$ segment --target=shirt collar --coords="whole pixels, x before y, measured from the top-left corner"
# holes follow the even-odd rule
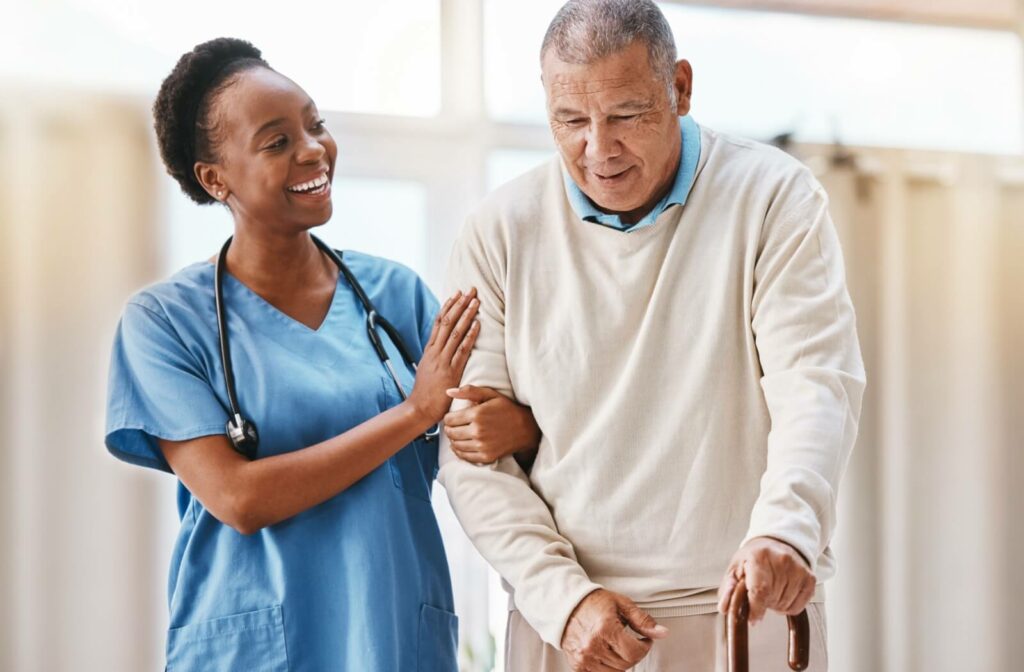
[[[673,185],[668,194],[637,222],[633,224],[623,223],[619,215],[605,213],[598,209],[573,180],[563,165],[563,178],[568,199],[574,211],[582,220],[608,226],[622,231],[631,232],[654,224],[658,216],[672,205],[684,206],[692,187],[700,154],[701,145],[700,130],[690,115],[679,117],[682,149]]]

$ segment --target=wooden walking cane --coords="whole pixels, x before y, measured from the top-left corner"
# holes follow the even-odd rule
[[[733,591],[726,616],[727,622],[727,656],[729,672],[749,672],[748,631],[749,603],[745,579],[740,579]],[[791,669],[798,672],[808,668],[810,640],[808,615],[805,610],[794,616],[787,616],[789,632],[788,663]]]

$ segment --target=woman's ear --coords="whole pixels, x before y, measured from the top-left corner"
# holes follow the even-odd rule
[[[199,183],[207,192],[212,198],[225,203],[230,192],[224,183],[220,174],[218,167],[214,164],[202,162],[196,162],[194,168],[194,173]]]

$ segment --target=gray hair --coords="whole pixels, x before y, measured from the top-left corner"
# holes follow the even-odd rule
[[[622,50],[639,39],[646,45],[652,70],[660,77],[664,78],[672,92],[677,54],[673,35],[665,17],[653,0],[569,0],[559,11],[549,25],[541,47],[541,59],[552,47],[562,61],[579,64],[589,64]]]

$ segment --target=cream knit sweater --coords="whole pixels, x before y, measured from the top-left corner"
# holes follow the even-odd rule
[[[791,544],[809,560],[820,583],[833,575],[835,563],[828,544],[834,532],[837,489],[855,439],[865,379],[840,250],[822,187],[804,166],[779,150],[701,128],[703,148],[687,205],[669,207],[653,226],[627,233],[579,220],[567,200],[558,158],[493,192],[470,219],[455,244],[449,268],[449,288],[479,289],[481,332],[463,383],[492,387],[531,407],[544,437],[529,476],[510,457],[483,467],[459,461],[442,440],[440,479],[461,522],[476,547],[513,588],[515,606],[546,641],[557,647],[570,612],[585,595],[600,586],[627,595],[656,615],[707,613],[732,554],[750,537],[771,536]]]

